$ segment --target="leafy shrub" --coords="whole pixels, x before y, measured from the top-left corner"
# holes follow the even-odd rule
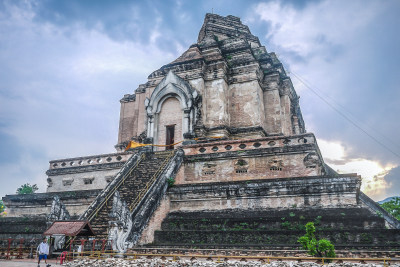
[[[317,216],[314,220],[315,225],[320,225],[322,217],[323,216]]]
[[[315,236],[315,232],[316,230],[313,222],[308,222],[305,227],[306,227],[306,234],[298,239],[297,241],[302,245],[305,250],[307,250],[307,253],[312,256],[325,257],[332,258],[336,257],[335,251],[334,250],[334,246],[329,240],[323,239],[317,240]]]
[[[292,228],[291,225],[291,223],[287,221],[285,221],[281,223],[281,227],[284,229],[288,229],[288,230]]]
[[[168,179],[167,177],[168,188],[170,188],[174,186],[175,180],[173,177],[169,177]]]

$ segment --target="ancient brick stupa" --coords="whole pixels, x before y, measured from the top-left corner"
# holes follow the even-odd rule
[[[209,248],[298,248],[297,238],[303,234],[304,224],[313,220],[320,231],[320,236],[328,238],[338,247],[386,249],[400,247],[400,223],[360,191],[361,178],[355,174],[338,174],[325,164],[314,135],[306,131],[299,104],[299,98],[281,63],[274,53],[269,52],[241,21],[238,17],[207,14],[196,43],[175,60],[150,74],[146,83],[139,85],[133,94],[127,94],[122,98],[117,153],[51,161],[48,173],[48,193],[29,196],[7,196],[3,198],[13,216],[22,216],[35,213],[44,221],[66,218],[65,213],[76,218],[89,220],[97,236],[113,240],[113,249],[122,252],[139,245]],[[39,215],[48,213],[52,202],[55,210],[64,210],[63,216],[54,214],[46,219]],[[130,141],[149,145],[124,152]],[[35,212],[33,212],[31,199],[35,199]]]

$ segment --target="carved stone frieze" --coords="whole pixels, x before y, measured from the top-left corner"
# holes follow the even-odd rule
[[[69,212],[67,210],[65,206],[61,201],[59,197],[60,196],[55,195],[53,200],[50,212],[47,216],[47,220],[50,222],[62,220],[69,220],[70,218]]]
[[[114,194],[113,201],[112,210],[109,216],[114,219],[109,222],[109,226],[108,239],[112,241],[112,246],[114,251],[118,251],[120,253],[125,253],[130,245],[127,239],[129,235],[132,228],[132,215],[125,201],[121,200],[120,194],[117,190]]]
[[[113,163],[107,163],[94,165],[65,168],[59,169],[51,169],[45,172],[49,176],[54,176],[58,175],[67,174],[79,173],[96,171],[110,169],[117,169],[121,168],[124,164],[126,162],[117,162]]]
[[[274,157],[268,160],[268,162],[267,169],[271,171],[282,171],[284,166],[283,164],[283,160],[277,157]]]
[[[203,165],[202,174],[205,175],[210,175],[215,174],[216,169],[217,165],[213,163],[206,163]]]
[[[249,166],[248,161],[245,160],[241,158],[240,158],[234,163],[235,167],[235,172],[238,173],[247,173],[248,168]]]
[[[316,153],[314,152],[310,152],[312,153],[308,153],[306,157],[305,157],[303,161],[305,166],[308,168],[316,168],[316,167],[321,165],[322,164],[320,159]]]

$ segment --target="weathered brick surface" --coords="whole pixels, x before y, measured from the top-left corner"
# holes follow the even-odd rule
[[[190,125],[202,126],[204,130],[196,132],[198,136],[211,135],[219,135],[243,138],[246,134],[235,135],[228,130],[224,131],[220,128],[239,128],[260,127],[266,134],[278,134],[291,135],[305,132],[304,124],[298,102],[298,97],[280,62],[274,53],[268,53],[256,36],[252,35],[248,27],[242,24],[239,18],[232,19],[211,14],[207,14],[204,24],[199,34],[198,42],[193,45],[176,60],[160,68],[149,75],[147,83],[139,86],[135,93],[135,98],[125,97],[131,102],[122,101],[120,125],[119,143],[137,137],[146,129],[148,122],[151,118],[144,105],[145,99],[150,99],[156,86],[166,78],[167,74],[171,71],[190,84],[193,91],[200,95],[202,100],[198,103],[191,103],[201,112],[190,115]],[[163,128],[154,129],[150,136],[159,136],[154,141],[159,144],[163,141]],[[160,116],[164,118],[175,112],[175,107],[162,109]],[[254,136],[254,133],[247,132],[247,136]],[[237,33],[240,27],[244,32]],[[182,102],[187,100],[179,99],[182,107]],[[182,129],[183,135],[187,130]]]
[[[161,201],[160,205],[151,217],[146,227],[143,231],[141,238],[138,243],[138,245],[148,244],[154,242],[154,232],[157,230],[161,230],[161,225],[165,218],[166,218],[170,211],[170,206],[169,197],[165,195]]]
[[[345,207],[356,207],[360,204],[358,198],[358,194],[360,186],[360,178],[356,176],[343,176],[339,177],[311,177],[283,178],[267,180],[250,180],[246,181],[193,184],[180,185],[171,189],[169,194],[171,206],[170,207],[171,211],[195,211],[214,210],[237,209],[245,210],[264,209],[278,209],[294,207],[295,206],[299,208],[306,207],[324,208]]]
[[[186,162],[184,165],[184,183],[224,182],[231,181],[236,181],[254,179],[268,179],[305,176],[314,176],[320,174],[320,167],[308,168],[304,165],[304,159],[307,155],[307,152],[294,155],[281,155],[261,157],[242,157],[238,153],[237,158],[198,162]]]
[[[117,189],[120,193],[121,199],[126,202],[127,206],[132,209],[136,207],[137,203],[134,202],[138,196],[140,194],[144,195],[148,184],[160,168],[164,168],[163,162],[167,160],[169,156],[168,154],[159,154],[149,153],[140,160],[138,164],[127,176],[124,181]],[[98,237],[106,238],[108,233],[109,224],[107,223],[111,220],[110,215],[113,204],[113,199],[111,196],[106,204],[101,208],[91,221],[92,228]],[[87,212],[86,218],[91,217],[93,212],[91,213]]]
[[[157,144],[166,145],[166,127],[173,125],[174,127],[174,142],[178,142],[183,139],[182,126],[182,120],[183,116],[179,101],[175,98],[168,98],[163,102],[161,110],[157,127],[158,127],[158,135],[156,138]],[[165,150],[164,146],[156,149],[159,150]]]
[[[84,212],[89,205],[94,200],[101,190],[81,190],[77,191],[70,191],[46,193],[40,193],[21,195],[6,195],[3,200],[7,208],[9,217],[40,216],[44,217],[49,214],[55,196],[59,197],[72,217],[77,217]]]
[[[177,178],[177,184],[196,183],[236,181],[254,179],[273,179],[278,178],[322,175],[326,173],[325,166],[317,146],[315,138],[312,134],[303,134],[280,137],[268,137],[255,139],[239,140],[234,141],[226,140],[200,144],[183,146],[186,156],[185,163]]]

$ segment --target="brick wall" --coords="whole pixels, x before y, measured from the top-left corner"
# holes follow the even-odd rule
[[[157,127],[158,131],[156,140],[157,140],[156,144],[165,145],[166,143],[166,126],[175,125],[175,130],[174,141],[177,142],[181,141],[183,138],[182,128],[182,124],[183,112],[182,112],[179,100],[176,98],[167,98],[162,105],[161,110],[158,117],[158,123]],[[157,150],[164,150],[166,149],[161,147]]]
[[[250,158],[246,157],[240,158],[198,162],[185,162],[183,170],[183,180],[182,178],[176,183],[186,184],[210,182],[216,182],[235,181],[255,179],[271,179],[289,177],[312,176],[319,175],[321,172],[321,167],[317,166],[314,168],[308,168],[303,164],[304,159],[307,155],[307,153],[300,153],[298,154],[269,156],[263,157],[256,157]]]

